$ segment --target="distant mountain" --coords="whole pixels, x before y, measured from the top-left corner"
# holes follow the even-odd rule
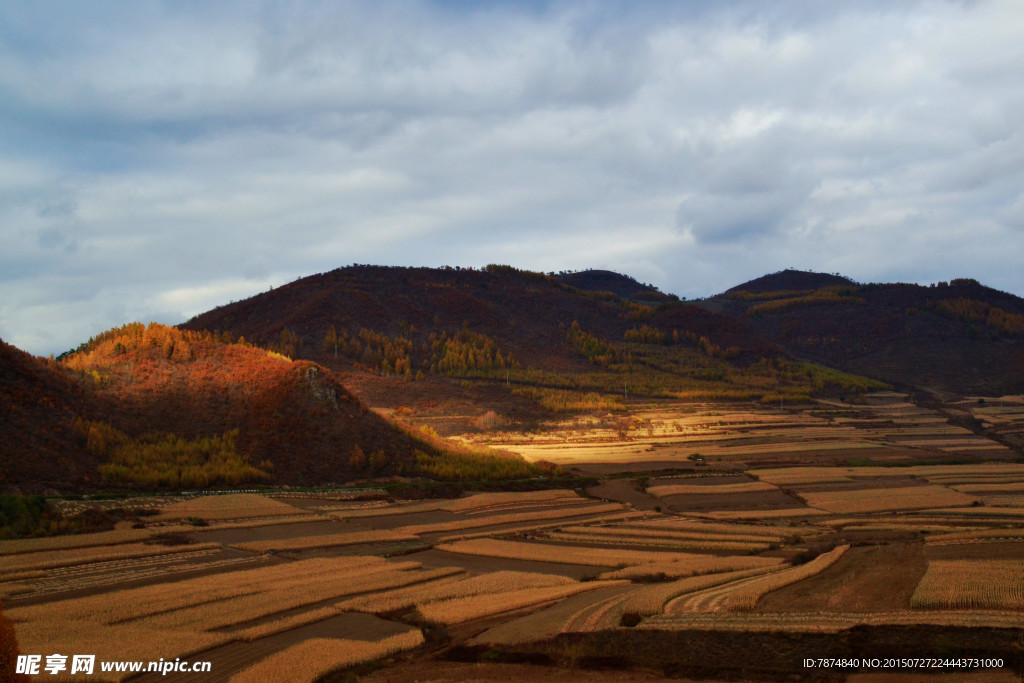
[[[838,286],[848,286],[857,284],[852,280],[837,274],[820,273],[787,269],[751,280],[731,288],[727,293],[739,291],[758,293],[803,290],[815,290],[823,287]]]
[[[708,309],[731,316],[782,347],[789,354],[906,387],[919,388],[944,397],[968,394],[998,394],[1024,391],[1024,299],[984,286],[972,279],[958,279],[929,286],[902,283],[860,284],[841,276],[795,271],[785,271],[747,282],[701,303]]]

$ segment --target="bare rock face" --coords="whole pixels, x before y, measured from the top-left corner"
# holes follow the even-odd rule
[[[318,400],[329,404],[334,408],[338,408],[338,398],[335,388],[323,380],[321,369],[317,366],[312,364],[304,369],[305,378],[312,396]]]

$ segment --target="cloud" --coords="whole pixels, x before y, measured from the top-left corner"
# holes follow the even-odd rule
[[[122,5],[62,3],[0,6],[0,324],[6,339],[37,353],[58,352],[132,316],[174,323],[228,299],[352,262],[415,265],[477,265],[504,261],[539,270],[597,267],[623,271],[683,296],[705,296],[770,271],[792,266],[845,273],[859,280],[945,280],[962,274],[1019,293],[1024,141],[1016,128],[1024,113],[1024,77],[1019,70],[1024,10],[1013,0],[827,3],[746,1],[669,4],[537,2],[509,4],[443,3],[161,3],[154,0]]]

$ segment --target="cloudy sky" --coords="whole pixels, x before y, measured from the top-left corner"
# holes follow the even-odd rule
[[[36,354],[58,353],[109,327],[134,320],[178,323],[201,311],[307,275],[352,263],[482,266],[493,261],[538,271],[607,267],[689,298],[714,294],[744,280],[788,267],[843,273],[859,281],[935,281],[967,276],[1024,296],[1024,4],[1016,0],[965,2],[772,1],[608,2],[33,2],[14,0],[0,4],[0,338]]]

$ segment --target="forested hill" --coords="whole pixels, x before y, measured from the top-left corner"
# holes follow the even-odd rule
[[[693,306],[674,302],[663,305],[627,300],[612,292],[577,288],[548,275],[496,265],[479,270],[461,269],[398,268],[356,265],[304,278],[246,300],[219,307],[185,322],[183,329],[225,330],[259,344],[297,356],[331,364],[337,355],[334,343],[326,340],[331,332],[350,340],[345,351],[372,349],[380,345],[371,335],[383,335],[393,342],[399,337],[412,346],[412,372],[435,370],[442,360],[428,347],[441,336],[451,339],[466,331],[463,342],[483,348],[489,339],[495,348],[486,352],[495,363],[557,371],[586,368],[587,364],[575,348],[567,332],[574,322],[586,333],[610,343],[623,340],[625,332],[645,325],[662,326],[669,335],[681,324],[692,334],[721,344],[718,335],[740,351],[758,357],[779,352],[750,331],[746,324],[704,312]],[[356,361],[372,361],[372,353],[356,355]]]
[[[102,333],[58,363],[35,358],[3,343],[0,349],[0,413],[5,427],[0,452],[0,485],[28,490],[113,490],[220,487],[259,484],[317,485],[367,477],[429,474],[435,460],[445,455],[428,440],[407,432],[369,410],[327,369],[311,361],[296,361],[237,340],[227,334],[185,331],[160,325],[134,323]]]
[[[907,387],[924,389],[945,397],[967,394],[1014,393],[1024,391],[1024,299],[987,287],[972,279],[956,279],[927,286],[902,283],[859,284],[841,276],[795,271],[785,271],[744,283],[702,303],[705,307],[743,322],[791,354]]]

